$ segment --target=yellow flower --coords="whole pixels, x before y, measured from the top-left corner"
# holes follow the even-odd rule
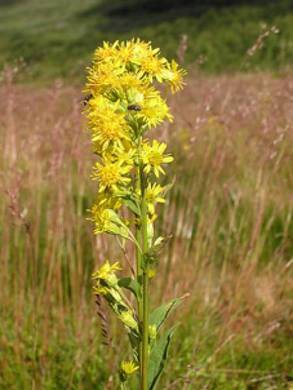
[[[161,74],[167,63],[168,63],[166,59],[162,57],[159,57],[160,50],[157,48],[152,50],[151,42],[144,42],[137,39],[132,41],[128,43],[128,50],[130,54],[128,57],[129,62],[138,66],[136,70],[137,73],[141,72],[144,76],[147,81],[152,82],[155,77],[158,81],[162,81]],[[125,42],[121,45],[124,46],[122,50],[125,50]]]
[[[187,73],[183,69],[179,69],[179,65],[175,62],[177,61],[172,60],[171,63],[172,64],[168,63],[168,67],[163,72],[163,78],[168,81],[169,81],[171,85],[171,90],[173,94],[177,91],[182,89],[184,85],[183,78],[186,74]]]
[[[113,162],[109,159],[105,158],[102,163],[97,162],[94,167],[94,171],[92,177],[94,179],[98,179],[99,183],[99,193],[103,192],[106,190],[110,190],[111,192],[115,192],[119,191],[120,187],[129,183],[131,180],[130,178],[125,176],[129,173],[132,167],[130,165],[126,165],[119,161]]]
[[[156,126],[163,122],[163,120],[167,119],[172,122],[172,116],[169,111],[169,108],[165,101],[162,98],[157,90],[152,87],[143,84],[138,88],[133,88],[129,90],[128,95],[129,100],[131,105],[139,105],[139,110],[131,112],[138,119],[142,119],[145,125],[149,128]]]
[[[118,51],[118,47],[119,41],[116,40],[113,44],[111,44],[108,42],[103,42],[103,46],[96,49],[94,55],[94,61],[106,61],[110,59],[112,60],[112,59],[116,57]]]
[[[121,42],[120,45],[119,50],[117,54],[120,61],[124,64],[130,63],[133,55],[134,42],[132,41],[127,41],[125,42]]]
[[[158,93],[152,96],[147,96],[142,103],[141,111],[138,112],[138,117],[142,118],[149,128],[154,127],[162,123],[164,119],[172,120],[172,117],[169,111],[169,108],[165,101],[160,97]]]
[[[118,280],[117,276],[116,276],[115,272],[121,270],[121,268],[118,262],[113,263],[115,264],[110,264],[108,260],[99,268],[99,269],[92,274],[92,279],[96,281],[96,284],[93,289],[95,294],[104,295],[108,293],[111,293],[111,290],[116,291],[112,289],[110,288],[113,287],[117,286]]]
[[[94,223],[95,227],[94,229],[94,233],[97,234],[110,231],[112,226],[112,222],[109,210],[118,210],[122,205],[120,200],[114,197],[107,193],[99,193],[95,203],[90,210],[91,214],[90,220]]]
[[[133,64],[137,65],[141,65],[144,60],[154,57],[159,51],[159,49],[152,49],[150,42],[144,42],[138,39],[132,39],[131,41],[121,42],[119,49],[118,57],[123,64],[128,65]]]
[[[168,61],[164,58],[160,58],[156,56],[152,55],[151,55],[142,59],[140,63],[141,70],[146,73],[147,73],[148,79],[153,82],[153,78],[156,78],[160,83],[162,80],[163,72],[166,66],[167,62]]]
[[[115,104],[100,96],[90,99],[87,112],[88,123],[92,130],[92,142],[102,151],[106,149],[111,145],[115,148],[116,147],[123,148],[123,142],[126,140],[130,140],[129,135],[130,129],[126,121],[122,112],[118,112],[119,107],[117,103]]]
[[[117,147],[123,148],[123,139],[129,139],[126,130],[127,126],[124,127],[123,124],[124,123],[123,118],[119,118],[119,116],[114,114],[112,118],[112,125],[109,119],[111,119],[110,115],[106,118],[104,117],[99,123],[97,127],[93,127],[93,131],[92,140],[94,144],[101,146],[102,151],[108,148],[112,144],[114,148]]]
[[[95,204],[100,207],[102,207],[105,209],[109,209],[118,210],[122,205],[120,200],[109,193],[98,193]]]
[[[134,159],[137,152],[136,149],[132,148],[132,144],[130,143],[126,143],[123,149],[119,148],[117,148],[114,150],[113,150],[112,154],[119,163],[125,165],[129,167],[134,165]]]
[[[119,264],[120,263],[116,262],[112,264],[107,260],[97,271],[93,273],[92,277],[94,280],[101,279],[102,279],[107,281],[112,278],[113,275],[115,275],[115,271],[118,271],[122,269]]]
[[[155,214],[155,204],[158,203],[165,203],[165,199],[164,198],[160,196],[164,191],[164,188],[159,185],[160,184],[152,183],[154,184],[149,183],[146,189],[146,193],[145,193],[148,210],[151,214]]]
[[[113,80],[112,85],[112,89],[118,91],[119,96],[123,98],[126,93],[126,96],[129,92],[130,88],[135,88],[139,89],[144,87],[145,83],[146,82],[142,79],[142,75],[138,73],[133,73],[127,72],[120,75]]]
[[[113,62],[107,61],[109,62],[94,64],[93,67],[88,69],[87,83],[86,85],[85,92],[87,93],[89,92],[95,95],[102,94],[112,89],[112,87],[116,82],[124,71],[124,69]]]
[[[152,49],[151,47],[151,43],[142,41],[139,39],[135,40],[132,40],[133,45],[132,56],[132,60],[131,58],[132,63],[138,65],[142,63],[140,62],[151,55],[154,55],[159,52],[159,49]]]
[[[154,140],[152,144],[144,143],[142,153],[142,159],[144,166],[144,170],[147,174],[153,171],[156,177],[159,177],[159,173],[165,174],[165,173],[161,165],[165,163],[169,163],[173,161],[173,157],[170,154],[164,155],[164,152],[167,146],[165,143],[159,143],[158,141]]]
[[[122,361],[121,364],[121,369],[124,374],[129,375],[133,374],[133,373],[139,369],[139,366],[134,363],[136,362],[132,361]]]
[[[110,231],[112,224],[110,217],[109,209],[105,208],[99,204],[94,204],[91,209],[91,211],[92,217],[90,218],[94,223],[95,224],[94,233],[97,234],[105,232]]]

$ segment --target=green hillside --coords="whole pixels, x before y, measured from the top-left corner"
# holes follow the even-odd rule
[[[182,1],[179,6],[175,1],[134,0],[126,1],[79,0],[16,0],[12,1],[0,0],[0,68],[23,57],[26,64],[28,78],[75,77],[83,72],[82,70],[89,60],[92,50],[104,39],[110,40],[127,38],[137,36],[153,41],[154,45],[161,46],[164,54],[172,56],[176,54],[181,35],[188,34],[188,47],[185,60],[189,63],[196,61],[200,63],[202,70],[213,72],[252,69],[278,69],[288,65],[293,57],[293,14],[290,0],[268,1],[224,1],[218,0],[202,2],[196,1]],[[269,28],[275,25],[279,30],[278,34],[272,33],[264,39],[262,47],[249,59],[245,53],[254,43],[264,28],[265,23]]]

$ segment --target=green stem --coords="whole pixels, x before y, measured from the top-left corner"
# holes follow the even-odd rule
[[[142,277],[141,265],[142,261],[142,256],[141,252],[137,247],[136,252],[136,274],[138,284],[139,282]],[[141,292],[139,290],[139,294],[137,298],[137,307],[139,323],[141,324],[143,320],[143,316]],[[138,356],[140,368],[140,375],[142,375],[141,372],[142,364],[141,366],[142,358],[142,344],[141,340],[139,345],[138,352]],[[138,226],[136,233],[136,238],[137,242],[141,245],[141,240],[142,242],[141,235],[141,231],[139,227]]]
[[[142,242],[141,222],[140,219],[137,223],[136,235],[136,239],[140,246],[141,250],[139,248],[136,248],[136,276],[138,284],[140,285],[142,278],[142,263],[143,257],[141,251],[143,247]],[[137,298],[137,308],[138,314],[139,324],[143,324],[143,313],[142,300],[141,289]],[[139,344],[138,353],[140,376],[140,384],[142,381],[142,339]],[[138,194],[141,190],[141,181],[140,168],[138,165],[137,169],[137,173],[136,188]],[[139,137],[138,144],[138,159],[140,159],[141,149],[141,137]]]
[[[146,254],[148,250],[147,225],[147,205],[145,196],[146,184],[146,177],[143,171],[143,166],[140,160],[141,156],[141,148],[142,138],[140,135],[138,142],[138,163],[139,165],[137,171],[137,189],[140,194],[140,203],[141,217],[137,227],[136,236],[142,251],[142,254],[138,249],[136,255],[137,279],[140,285],[142,282],[142,290],[137,300],[139,321],[141,330],[141,339],[139,349],[140,379],[140,390],[148,390],[148,342],[149,334],[148,336],[149,318],[149,284],[148,267],[146,259]]]
[[[148,386],[148,338],[149,316],[149,286],[148,265],[145,256],[148,250],[147,225],[147,206],[145,196],[146,182],[145,184],[146,178],[143,172],[143,168],[141,165],[140,170],[141,198],[141,228],[143,257],[142,259],[143,263],[142,288],[142,309],[143,313],[142,324],[142,345],[141,378],[141,390],[147,390]]]

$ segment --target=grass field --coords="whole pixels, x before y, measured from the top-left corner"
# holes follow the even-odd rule
[[[225,75],[205,77],[195,72],[190,74],[186,88],[179,96],[170,100],[176,120],[173,125],[164,125],[158,130],[161,138],[167,140],[176,159],[169,176],[177,178],[165,206],[161,208],[157,229],[170,238],[162,254],[160,275],[155,282],[152,303],[190,293],[175,315],[180,321],[170,354],[170,364],[162,378],[161,389],[289,389],[292,384],[292,314],[290,307],[292,280],[292,181],[292,101],[293,83],[292,72],[284,73],[281,79],[268,74]],[[116,389],[117,379],[113,374],[119,363],[119,350],[125,348],[118,324],[102,306],[105,319],[101,324],[91,291],[91,272],[106,257],[123,259],[116,242],[93,236],[91,224],[85,219],[95,193],[94,183],[89,180],[92,158],[89,141],[81,115],[81,93],[79,88],[57,82],[48,87],[15,85],[13,72],[6,70],[0,86],[0,268],[0,389]],[[106,330],[106,338],[101,335],[101,325]]]
[[[293,15],[291,0],[265,1],[258,0],[246,1],[216,0],[203,2],[187,0],[180,2],[173,0],[123,0],[115,0],[111,1],[97,0],[70,1],[62,0],[41,1],[37,0],[18,0],[12,1],[0,0],[0,70],[6,63],[11,64],[23,58],[26,69],[23,79],[31,81],[47,81],[57,77],[75,80],[81,80],[85,65],[89,63],[91,54],[95,47],[105,39],[111,40],[129,38],[136,36],[153,41],[154,45],[161,47],[163,54],[171,57],[176,56],[182,34],[188,35],[188,46],[185,59],[189,63],[195,63],[203,70],[209,72],[265,70],[279,70],[292,65],[293,51]],[[246,53],[256,43],[259,36],[269,30],[274,26],[279,30],[278,34],[271,33],[260,41],[261,46],[251,58]]]

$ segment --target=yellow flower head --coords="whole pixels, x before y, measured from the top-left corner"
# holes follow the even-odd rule
[[[132,62],[133,64],[140,65],[142,61],[146,58],[148,58],[159,53],[159,49],[152,49],[151,44],[150,42],[146,42],[142,41],[139,39],[133,39],[132,42],[133,47],[132,52]]]
[[[159,185],[160,184],[152,183],[154,184],[149,183],[146,189],[146,200],[148,208],[149,213],[151,214],[155,214],[155,204],[158,203],[165,203],[165,199],[160,195],[164,192],[165,188]]]
[[[99,279],[107,280],[112,277],[116,270],[117,271],[118,271],[122,269],[117,261],[113,264],[109,264],[111,263],[107,260],[100,268],[100,269],[93,273],[92,277],[94,280]]]
[[[111,60],[117,56],[117,47],[119,43],[117,40],[112,44],[111,44],[108,42],[103,42],[103,46],[96,49],[95,53],[94,54],[94,62],[98,62],[107,61]]]
[[[140,65],[142,71],[147,74],[149,80],[152,82],[154,77],[157,81],[162,82],[162,76],[167,64],[167,60],[164,58],[159,58],[158,56],[154,55],[149,55],[141,60]]]
[[[127,376],[132,374],[139,369],[139,366],[134,363],[136,362],[132,361],[122,361],[121,364],[121,369],[124,374],[127,375]]]
[[[119,161],[113,162],[110,160],[105,158],[101,163],[97,162],[94,167],[93,176],[92,174],[93,179],[98,179],[99,183],[99,193],[106,191],[104,190],[109,190],[114,193],[119,191],[120,187],[130,182],[132,180],[126,176],[130,171],[132,167],[128,165],[124,164]]]
[[[172,93],[174,93],[182,89],[184,85],[184,83],[183,79],[187,72],[182,69],[179,69],[179,65],[175,62],[177,61],[172,60],[171,63],[172,64],[168,63],[167,69],[164,70],[163,74],[163,78],[170,83]]]
[[[144,98],[141,104],[141,111],[138,112],[138,117],[142,118],[143,120],[149,128],[157,126],[161,123],[166,119],[172,122],[172,116],[169,111],[169,108],[165,101],[163,100],[158,92],[152,88],[145,89]]]
[[[99,204],[94,204],[91,209],[91,211],[92,217],[90,218],[94,223],[95,224],[94,233],[97,234],[110,231],[112,224],[110,217],[109,209]]]
[[[124,117],[124,114],[120,111],[119,113],[119,104],[114,104],[107,99],[101,96],[90,99],[87,110],[88,112],[88,123],[92,131],[92,142],[102,151],[106,150],[109,146],[123,148],[123,142],[130,140],[129,135],[130,129]]]
[[[94,97],[106,93],[111,90],[116,81],[123,73],[124,69],[120,67],[114,62],[108,61],[109,62],[95,64],[90,68],[88,70],[87,82],[85,90],[86,93],[90,92]]]
[[[121,270],[121,268],[118,262],[113,263],[115,264],[110,264],[108,260],[99,268],[99,269],[92,274],[92,278],[95,282],[96,280],[96,285],[94,287],[94,291],[95,293],[100,295],[104,295],[110,292],[111,291],[111,287],[113,287],[117,286],[118,280],[117,276],[116,276],[115,272]]]
[[[130,142],[124,144],[123,149],[118,147],[112,150],[111,153],[111,157],[116,161],[122,166],[127,167],[130,169],[134,166],[134,163],[137,152],[133,146]],[[107,158],[106,154],[104,158]]]
[[[121,42],[120,45],[118,53],[117,52],[118,57],[122,64],[128,64],[132,61],[133,57],[134,43],[133,41],[128,41],[124,42]]]
[[[125,99],[125,91],[129,92],[132,88],[141,89],[145,88],[145,82],[142,77],[142,75],[138,73],[128,72],[127,72],[116,78],[117,79],[113,82],[112,87],[114,90],[118,90],[118,93],[120,93],[119,97],[123,99]]]
[[[112,222],[110,212],[112,210],[118,210],[122,205],[120,200],[114,197],[107,193],[99,194],[98,195],[95,203],[90,210],[91,214],[90,220],[94,223],[95,227],[94,229],[94,233],[97,234],[110,231],[112,226]]]
[[[165,143],[159,143],[158,141],[154,140],[152,144],[146,143],[143,144],[142,159],[144,165],[144,169],[147,174],[153,171],[156,177],[159,177],[159,173],[165,174],[165,173],[161,165],[167,163],[173,162],[173,157],[167,153],[165,156],[164,152],[167,146]]]

